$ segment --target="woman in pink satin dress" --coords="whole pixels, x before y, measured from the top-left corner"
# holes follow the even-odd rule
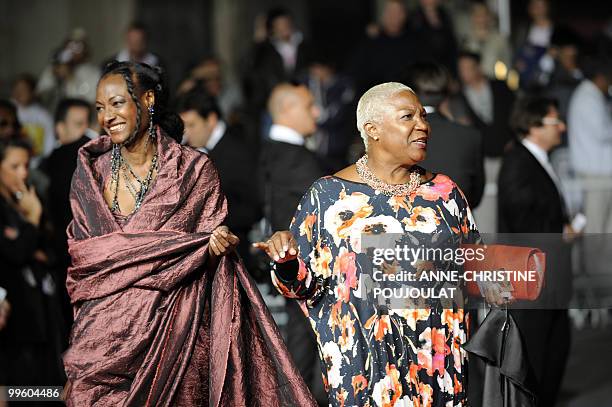
[[[238,240],[223,224],[227,211],[216,170],[207,155],[180,144],[184,126],[178,116],[166,110],[167,92],[160,70],[144,64],[113,62],[107,66],[97,87],[96,110],[99,123],[105,134],[80,149],[71,191],[71,204],[74,217],[68,229],[72,265],[68,271],[67,286],[75,314],[69,348],[64,357],[68,381],[64,395],[69,406],[168,406],[315,405],[312,398],[289,356],[278,331],[255,286],[234,250]]]

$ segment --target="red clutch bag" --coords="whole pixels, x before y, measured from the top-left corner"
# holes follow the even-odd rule
[[[499,245],[486,245],[464,244],[461,248],[477,250],[477,253],[484,253],[484,256],[477,256],[473,259],[466,259],[464,266],[465,271],[475,272],[503,270],[508,271],[516,271],[515,276],[503,281],[512,285],[512,297],[517,300],[536,300],[539,296],[544,284],[545,263],[546,257],[545,253],[536,248]],[[468,294],[474,296],[482,296],[477,282],[468,280],[467,285]],[[521,278],[528,274],[529,278]]]

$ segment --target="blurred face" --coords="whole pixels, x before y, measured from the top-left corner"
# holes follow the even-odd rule
[[[23,80],[18,80],[15,84],[13,88],[12,96],[19,105],[23,106],[27,106],[32,102],[33,98],[33,91],[27,82]]]
[[[22,190],[28,176],[29,158],[29,154],[27,150],[19,147],[9,147],[6,151],[4,159],[0,163],[0,187],[5,191],[11,194],[14,194]]]
[[[560,120],[559,114],[556,108],[551,107],[548,114],[542,119],[542,126],[533,128],[530,131],[529,137],[547,151],[548,151],[561,143],[561,138],[562,134],[566,129],[564,122]]]
[[[221,67],[218,61],[213,60],[209,60],[196,67],[192,72],[192,77],[202,80],[204,86],[207,93],[213,96],[219,96],[222,89],[222,82]]]
[[[381,123],[371,124],[366,124],[366,130],[371,137],[378,137],[378,141],[369,140],[369,149],[379,148],[383,150],[389,155],[395,158],[398,163],[413,165],[425,159],[428,139],[430,132],[430,126],[426,119],[426,113],[415,93],[405,90],[388,99],[385,112]]]
[[[9,110],[0,107],[0,140],[4,139],[8,139],[17,136],[17,119],[13,113]]]
[[[567,69],[574,69],[577,67],[578,51],[577,47],[574,45],[567,45],[559,48],[558,59],[562,66]]]
[[[118,75],[109,75],[101,79],[97,87],[96,104],[97,119],[100,126],[111,138],[112,142],[116,144],[121,144],[127,141],[130,137],[137,129],[137,107],[129,93],[123,76]],[[154,101],[153,92],[148,91],[140,97],[141,110],[140,125],[136,139],[139,139],[146,131],[148,124],[148,107],[153,105]]]
[[[144,31],[137,29],[132,29],[127,32],[125,39],[126,47],[128,51],[131,55],[135,55],[139,56],[145,53],[147,48],[146,37]]]
[[[291,18],[287,16],[280,16],[273,20],[272,25],[272,34],[271,32],[273,38],[282,41],[289,41],[293,33],[293,26]]]
[[[83,107],[75,107],[70,108],[67,113],[64,121],[58,123],[56,127],[60,143],[66,144],[78,139],[85,134],[86,129],[89,127],[89,110]]]
[[[482,76],[482,72],[480,67],[477,61],[472,58],[463,57],[458,60],[458,69],[459,77],[462,83],[469,85],[474,83],[480,80]]]
[[[190,110],[179,114],[184,123],[185,127],[185,137],[188,145],[194,148],[198,148],[205,147],[218,121],[218,119],[215,113],[209,114],[208,118],[204,118],[195,110]]]
[[[421,7],[424,8],[433,8],[438,6],[439,2],[439,0],[420,0]]]
[[[405,24],[406,18],[406,12],[405,8],[403,4],[397,1],[388,1],[385,5],[382,16],[382,21],[381,21],[383,29],[387,35],[394,36],[401,34]]]
[[[471,17],[472,23],[476,28],[488,28],[491,21],[491,17],[488,9],[486,5],[478,3],[473,6]]]
[[[528,7],[528,12],[530,17],[535,20],[537,19],[548,18],[548,2],[544,0],[531,0]]]
[[[309,90],[304,86],[300,86],[294,91],[295,93],[287,105],[283,114],[284,122],[299,133],[305,136],[311,135],[315,132],[317,127],[316,123],[320,113],[319,108],[315,105],[313,96]]]

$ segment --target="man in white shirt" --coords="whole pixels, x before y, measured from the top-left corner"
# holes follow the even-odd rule
[[[511,119],[521,141],[514,142],[504,156],[498,179],[498,232],[518,246],[539,247],[546,253],[546,273],[544,287],[538,299],[527,304],[520,304],[510,311],[518,327],[526,350],[527,360],[535,380],[534,388],[539,406],[554,406],[563,376],[570,344],[570,327],[566,308],[571,296],[571,263],[570,251],[562,242],[562,237],[572,238],[575,233],[571,226],[558,179],[548,159],[548,152],[560,144],[565,125],[560,119],[556,102],[548,98],[534,97],[520,101]]]
[[[135,22],[128,26],[124,39],[125,47],[113,58],[120,62],[129,61],[145,63],[151,66],[160,66],[160,58],[148,50],[148,45],[147,30],[145,26],[139,23]]]
[[[570,101],[568,113],[568,137],[571,163],[584,189],[584,208],[588,221],[586,232],[593,233],[607,233],[612,231],[612,117],[606,96],[609,88],[612,84],[612,66],[608,61],[594,59],[585,64],[585,78],[575,90]]]

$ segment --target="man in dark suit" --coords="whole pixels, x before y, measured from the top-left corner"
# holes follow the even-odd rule
[[[305,139],[316,131],[316,122],[319,115],[319,110],[314,103],[313,94],[304,86],[285,83],[276,86],[272,91],[268,104],[268,109],[273,121],[267,141],[263,144],[260,168],[262,172],[263,193],[266,204],[265,214],[270,222],[273,231],[288,229],[301,198],[314,181],[325,174],[314,153],[305,148],[304,143]],[[317,399],[326,402],[327,397],[322,385],[315,339],[308,322],[296,301],[288,300],[286,308],[289,316],[287,327],[287,345],[302,376]]]
[[[52,227],[52,242],[57,258],[59,277],[60,281],[65,281],[66,271],[71,261],[68,251],[66,229],[73,217],[69,200],[72,176],[76,168],[78,150],[91,139],[85,135],[90,124],[91,106],[87,101],[79,99],[65,99],[60,101],[55,113],[55,131],[57,139],[60,145],[52,151],[50,155],[41,162],[40,169],[49,179],[49,186],[47,196],[47,208]],[[62,309],[65,319],[68,324],[72,323],[73,311],[65,288],[63,284],[61,290]]]
[[[289,226],[301,197],[315,180],[324,175],[324,171],[315,154],[304,147],[305,138],[315,133],[316,127],[316,121],[319,115],[319,109],[315,106],[313,96],[305,86],[288,84],[276,85],[269,99],[268,108],[273,120],[273,124],[270,130],[269,139],[263,146],[260,166],[263,170],[264,194],[265,200],[269,210],[268,216],[273,230],[286,230]]]
[[[297,79],[298,75],[306,70],[309,62],[310,46],[304,39],[302,33],[295,29],[293,19],[289,11],[283,8],[273,8],[267,13],[266,20],[267,37],[263,42],[256,44],[249,59],[248,69],[245,73],[245,94],[250,105],[263,110],[273,87],[282,82]]]
[[[458,71],[462,86],[462,97],[468,110],[468,116],[471,122],[482,134],[484,144],[484,154],[488,157],[498,157],[502,155],[506,146],[513,136],[508,119],[511,113],[515,98],[513,92],[506,86],[505,82],[487,79],[480,65],[480,55],[468,52],[464,52],[459,54],[458,63]]]
[[[257,158],[248,142],[241,126],[229,126],[223,120],[218,106],[214,98],[199,90],[194,90],[184,95],[177,103],[178,111],[185,125],[185,140],[188,145],[209,155],[218,171],[222,189],[227,198],[228,206],[227,225],[234,234],[239,237],[240,242],[237,249],[249,269],[254,270],[250,253],[248,234],[252,227],[261,217],[261,206],[254,174],[256,170]]]
[[[463,191],[471,208],[477,207],[480,202],[484,192],[485,178],[483,163],[482,138],[478,130],[472,127],[459,124],[452,121],[441,112],[440,108],[448,102],[449,75],[447,70],[440,65],[432,63],[418,63],[410,67],[405,74],[405,83],[413,88],[428,112],[427,119],[431,126],[432,134],[428,142],[428,151],[427,158],[420,164],[425,168],[433,172],[448,175]]]
[[[538,406],[553,406],[561,383],[569,349],[570,337],[569,321],[566,308],[570,295],[571,285],[570,252],[563,241],[574,236],[565,207],[559,181],[548,159],[548,152],[560,143],[565,126],[559,118],[556,101],[545,98],[531,98],[518,104],[512,117],[512,122],[520,138],[514,142],[504,157],[498,180],[498,232],[516,237],[521,234],[519,245],[541,247],[547,254],[544,288],[538,300],[531,303],[517,304],[511,312],[518,325],[526,347],[529,364],[536,378]],[[541,238],[542,234],[547,234],[545,238]]]

